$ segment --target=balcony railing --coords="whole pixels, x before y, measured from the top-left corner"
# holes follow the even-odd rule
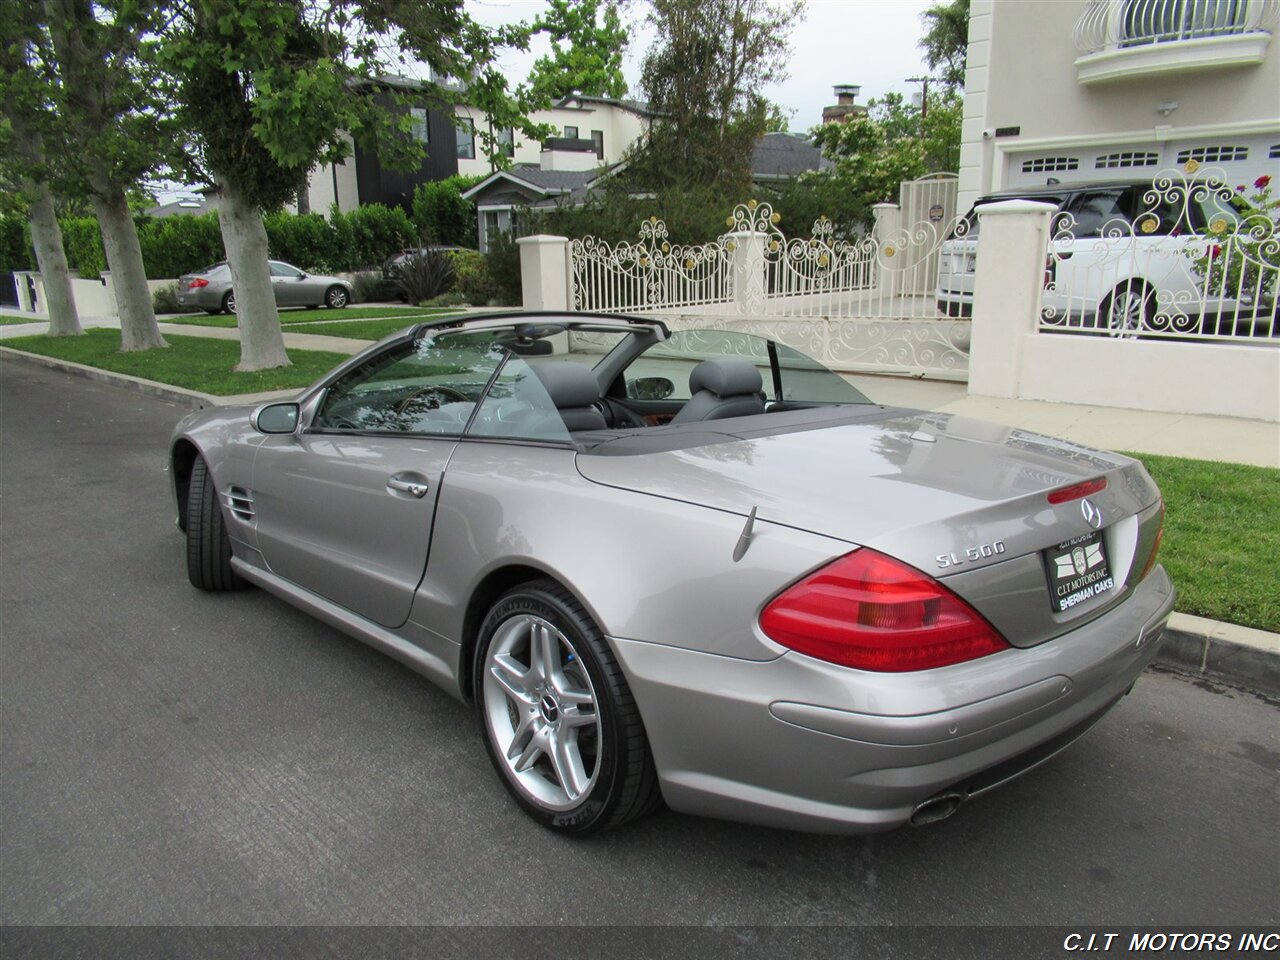
[[[1280,19],[1280,0],[1092,0],[1074,27],[1075,46],[1084,55],[1148,45],[1245,36],[1252,34],[1268,34]]]

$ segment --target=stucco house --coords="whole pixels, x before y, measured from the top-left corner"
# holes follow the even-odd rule
[[[1280,175],[1280,47],[1272,37],[1280,26],[1280,0],[1064,0],[1048,3],[972,0],[967,65],[958,204],[963,211],[979,196],[1001,189],[1045,184],[1050,177],[1064,183],[1151,177],[1167,167],[1183,167],[1189,160],[1223,169],[1234,183],[1247,183],[1264,174]]]

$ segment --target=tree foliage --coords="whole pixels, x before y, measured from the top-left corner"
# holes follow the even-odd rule
[[[745,191],[750,173],[750,160],[755,144],[770,124],[770,105],[760,90],[786,76],[789,33],[804,13],[800,2],[776,4],[761,0],[651,0],[650,21],[659,39],[646,55],[642,69],[642,86],[655,117],[642,148],[633,155],[629,173],[637,182],[653,188],[721,184],[728,190]]]
[[[621,98],[627,94],[627,86],[622,70],[623,53],[628,41],[628,34],[621,24],[616,3],[597,0],[549,0],[549,9],[532,23],[532,31],[550,34],[552,54],[535,60],[529,79],[531,94],[541,102],[551,102],[572,94]]]
[[[925,55],[925,60],[931,71],[937,71],[939,79],[950,87],[962,88],[964,84],[968,41],[968,24],[970,13],[970,0],[951,0],[935,4],[921,15],[926,31],[919,44]]]

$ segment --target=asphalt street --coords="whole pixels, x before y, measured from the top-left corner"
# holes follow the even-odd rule
[[[0,359],[0,922],[7,924],[1177,924],[1273,924],[1280,920],[1280,729],[1276,705],[1251,694],[1150,671],[1116,709],[1067,753],[935,826],[857,839],[772,831],[661,812],[620,832],[585,841],[561,840],[534,825],[512,805],[484,755],[472,713],[417,675],[257,590],[213,597],[189,587],[165,471],[167,434],[184,411],[164,401],[13,361]]]

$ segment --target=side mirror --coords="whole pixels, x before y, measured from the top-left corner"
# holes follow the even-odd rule
[[[305,280],[309,278],[309,276],[305,271],[300,273],[299,280]]]
[[[299,404],[295,402],[282,402],[264,405],[255,410],[251,417],[251,424],[257,430],[265,434],[278,435],[293,434],[297,429],[300,412]]]
[[[632,399],[653,401],[666,399],[674,393],[675,385],[670,379],[663,377],[644,377],[626,382],[626,393],[628,398]]]

